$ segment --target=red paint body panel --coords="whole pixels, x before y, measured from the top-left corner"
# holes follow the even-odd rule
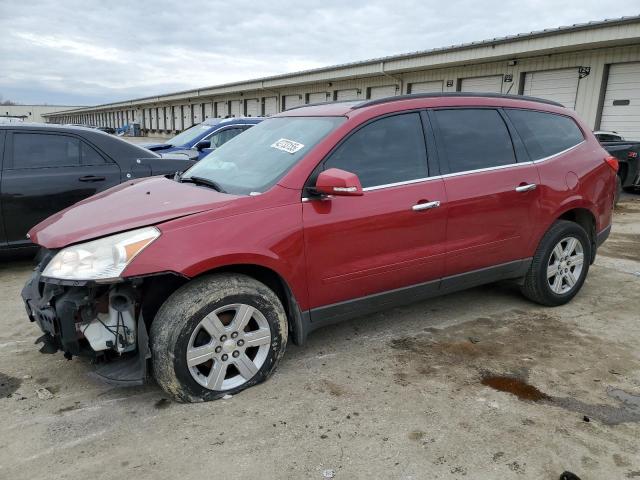
[[[310,303],[311,308],[440,278],[444,272],[445,237],[447,212],[444,185],[441,178],[393,188],[368,191],[361,197],[336,197],[330,200],[315,200],[304,203],[303,211]],[[437,200],[442,201],[443,207],[431,210],[413,211],[411,207],[417,204]]]
[[[236,197],[221,194],[212,190],[175,182],[162,177],[153,177],[145,179],[124,183],[88,198],[48,218],[31,229],[29,235],[33,242],[45,247],[52,249],[118,232],[159,223],[170,219],[220,207],[232,201]]]
[[[447,191],[449,210],[447,229],[447,254],[446,275],[452,275],[528,257],[533,222],[537,220],[536,216],[539,209],[539,189],[523,193],[515,192],[516,187],[528,184],[539,184],[539,176],[535,164],[515,164],[507,168],[447,177],[444,182]]]
[[[55,215],[31,230],[33,241],[52,249],[124,230],[154,224],[162,231],[161,237],[137,256],[124,272],[124,277],[171,271],[193,278],[216,268],[240,264],[259,265],[277,272],[292,290],[302,311],[309,309],[532,256],[543,234],[560,215],[573,208],[584,208],[594,215],[598,233],[611,224],[615,174],[604,160],[607,155],[584,124],[568,109],[530,101],[505,98],[467,97],[416,97],[354,109],[350,103],[295,109],[279,116],[343,115],[348,119],[309,151],[273,188],[259,196],[238,197],[218,193],[208,189],[157,178],[116,187]],[[561,155],[539,162],[531,162],[488,171],[438,177],[403,185],[365,191],[364,195],[303,201],[303,188],[312,171],[347,134],[369,120],[392,112],[446,106],[485,106],[526,108],[568,115],[576,119],[585,133],[586,141]],[[437,200],[443,203],[433,210],[413,211],[412,205]],[[539,186],[531,192],[515,193],[515,187],[532,182]]]

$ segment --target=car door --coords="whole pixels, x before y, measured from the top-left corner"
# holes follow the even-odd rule
[[[429,178],[424,131],[419,113],[412,112],[384,117],[371,121],[350,134],[323,162],[315,172],[333,167],[358,174],[364,190],[362,197],[303,198],[303,219],[310,304],[312,321],[324,321],[324,317],[338,318],[350,310],[361,308],[362,304],[350,300],[365,297],[379,307],[398,298],[389,296],[366,297],[425,282],[424,289],[435,291],[444,268],[444,252],[446,217],[446,200],[442,178]],[[313,175],[308,185],[315,184]]]
[[[25,237],[28,230],[36,224],[57,212],[81,200],[120,182],[120,168],[87,142],[75,135],[64,133],[22,130],[9,131],[6,140],[4,166],[0,189],[2,196],[2,210],[6,235],[9,246],[29,245],[29,241]]]
[[[429,113],[434,128],[448,202],[447,245],[446,275],[449,276],[500,265],[507,269],[519,267],[510,263],[526,257],[532,228],[532,221],[538,208],[539,196],[539,177],[536,167],[527,157],[521,142],[500,110],[493,108],[458,108],[433,110]]]

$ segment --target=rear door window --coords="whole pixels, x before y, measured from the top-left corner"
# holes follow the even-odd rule
[[[100,153],[95,149],[91,146],[84,142],[81,142],[81,161],[82,165],[101,165],[107,163]]]
[[[65,135],[33,133],[14,133],[12,137],[13,149],[13,169],[29,168],[79,166],[81,157],[80,150],[80,139]]]
[[[583,134],[573,119],[562,115],[537,111],[514,109],[504,109],[513,123],[527,150],[532,160],[537,160],[557,154],[574,146],[585,140]]]
[[[500,113],[494,109],[452,109],[450,110],[436,110],[432,112],[434,118],[437,125],[437,136],[438,150],[447,161],[449,173],[454,173],[507,165],[517,163],[512,142],[508,129]]]
[[[365,125],[350,136],[336,149],[324,163],[324,169],[337,168],[357,174],[359,178],[363,188],[384,185],[418,179],[427,177],[427,161],[425,139],[419,113],[408,113],[382,118]]]

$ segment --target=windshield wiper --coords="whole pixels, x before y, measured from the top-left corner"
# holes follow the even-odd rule
[[[176,179],[182,183],[193,183],[197,185],[202,185],[210,187],[221,193],[227,193],[221,186],[220,184],[212,180],[203,177],[195,176],[191,176],[187,178],[180,176]]]

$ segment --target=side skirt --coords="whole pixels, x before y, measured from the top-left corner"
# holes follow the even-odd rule
[[[403,305],[497,281],[523,277],[529,269],[532,259],[528,258],[499,265],[476,270],[410,286],[379,293],[313,309],[301,313],[300,331],[296,339],[301,343],[305,342],[307,334],[321,327],[398,306]]]

